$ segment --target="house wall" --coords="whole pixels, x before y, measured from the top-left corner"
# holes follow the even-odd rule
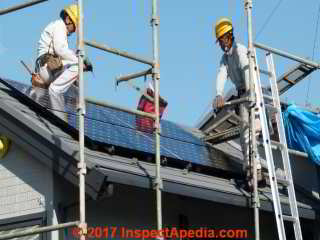
[[[108,227],[109,238],[112,233],[112,228],[116,230],[117,236],[111,239],[121,239],[119,235],[122,227],[126,229],[156,229],[156,220],[155,195],[154,191],[129,186],[114,184],[113,195],[96,201],[90,200],[87,195],[86,208],[86,218],[89,228],[89,233],[92,233],[92,229],[105,231]],[[163,211],[163,228],[167,228],[178,227],[183,225],[182,229],[193,228],[210,227],[214,229],[220,229],[241,228],[248,229],[252,234],[254,230],[253,210],[249,208],[238,207],[225,204],[220,204],[198,199],[171,194],[163,193],[162,197]],[[55,196],[54,200],[57,210],[59,222],[65,222],[79,220],[78,189],[57,175],[54,182]],[[269,212],[260,211],[260,235],[262,240],[277,239],[277,233],[275,222],[274,214]],[[316,221],[301,219],[301,224],[304,235],[304,239],[319,240],[319,219]],[[64,240],[79,239],[73,236],[74,233],[73,229],[60,230],[59,240]],[[293,232],[288,230],[288,239],[294,239]],[[317,237],[312,237],[318,230]],[[183,223],[180,219],[184,219]]]
[[[122,227],[126,229],[156,229],[156,220],[155,195],[153,191],[121,185],[115,185],[113,196],[97,201],[87,201],[87,205],[86,216],[89,227],[97,227],[106,230],[108,227],[109,238],[113,227],[118,235],[114,239],[120,239],[119,235]],[[252,209],[233,207],[229,205],[219,204],[197,199],[164,193],[162,198],[163,200],[163,228],[169,228],[183,226],[182,229],[208,227],[215,229],[245,228],[252,232],[254,230],[253,215]],[[261,212],[261,239],[275,239],[276,229],[273,223],[274,219],[271,213]],[[76,205],[64,210],[69,222],[78,218],[79,206]],[[62,239],[78,239],[72,236],[72,231],[70,228]],[[183,222],[180,221],[184,218]]]
[[[311,159],[297,156],[293,158],[290,158],[294,161],[291,161],[292,169],[294,180],[296,182],[301,186],[310,191],[316,196],[320,199],[319,195],[320,191],[320,185],[319,187],[320,179],[319,170],[319,166],[314,163]]]
[[[33,214],[40,213],[46,211],[45,217],[48,224],[52,224],[52,219],[54,215],[52,209],[53,191],[52,172],[50,169],[34,158],[13,142],[9,153],[2,159],[0,159],[0,221],[5,222],[11,220],[18,219],[22,216],[30,216]],[[24,217],[27,222],[28,217]]]
[[[44,211],[46,206],[50,200],[46,199],[52,195],[52,175],[50,170],[38,161],[33,158],[15,144],[13,143],[8,154],[4,159],[0,159],[0,219],[10,218]]]
[[[293,154],[289,154],[293,179],[295,184],[297,184],[307,190],[311,192],[320,199],[319,195],[320,191],[320,184],[319,186],[320,181],[319,168],[312,160],[305,157],[299,156]],[[276,150],[273,150],[274,161],[277,168],[283,169],[282,164],[282,159],[280,151]],[[260,156],[264,158],[264,151],[259,147]]]

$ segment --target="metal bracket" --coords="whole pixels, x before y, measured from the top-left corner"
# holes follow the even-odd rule
[[[153,74],[155,79],[160,79],[160,64],[158,63],[154,63],[153,66],[152,70],[152,74]]]
[[[85,55],[85,51],[81,49],[82,50],[78,49],[76,51],[76,55],[82,57],[82,59]]]
[[[77,167],[79,171],[78,170],[78,175],[82,174],[83,175],[87,174],[87,170],[86,165],[85,163],[81,164],[82,163],[78,163],[77,166]]]
[[[256,107],[256,96],[254,95],[255,96],[249,97],[249,108],[252,108]]]
[[[161,165],[167,165],[168,161],[169,160],[165,157],[164,157],[162,158],[161,159]]]
[[[191,168],[192,168],[192,164],[189,162],[187,165],[182,171],[183,174],[186,175],[189,173]]]
[[[158,16],[154,16],[153,18],[152,16],[151,23],[152,24],[156,25],[156,26],[160,24],[160,17]]]
[[[159,182],[156,177],[154,180],[153,178],[153,187],[154,191],[159,185],[159,189],[162,190],[163,188],[163,180],[160,178]]]
[[[252,0],[245,0],[245,3],[244,4],[246,9],[251,8],[252,8]]]
[[[161,124],[159,121],[159,125],[155,120],[154,122],[154,126],[153,131],[157,134],[161,134]]]
[[[133,157],[131,163],[133,165],[138,165],[139,161],[138,158]]]
[[[80,102],[77,107],[77,111],[79,115],[85,115],[86,114],[85,107],[80,105]]]

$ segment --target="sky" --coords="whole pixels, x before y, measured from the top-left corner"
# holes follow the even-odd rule
[[[169,103],[163,118],[188,126],[196,126],[206,112],[211,110],[211,103],[215,96],[215,80],[222,52],[220,48],[215,42],[212,29],[213,24],[221,17],[228,17],[233,20],[235,40],[247,46],[247,19],[244,8],[244,1],[228,0],[160,0],[159,4],[160,28],[159,34],[160,54],[160,93]],[[119,0],[115,1],[99,0],[84,0],[84,38],[89,41],[95,41],[151,60],[153,55],[152,40],[152,29],[150,24],[152,0]],[[255,41],[302,57],[307,57],[311,59],[314,51],[314,60],[319,62],[319,34],[316,34],[316,26],[320,1],[279,0],[253,1],[253,37]],[[77,2],[70,0],[51,0],[40,4],[1,16],[0,27],[0,52],[1,76],[25,83],[30,83],[30,77],[19,61],[23,60],[33,66],[37,56],[37,43],[41,33],[48,23],[59,18],[59,13],[64,6]],[[85,95],[91,98],[135,109],[141,94],[124,82],[115,88],[115,78],[120,75],[138,72],[150,68],[147,65],[89,47],[85,47],[85,53],[92,61],[94,68],[94,76],[90,73],[85,73]],[[283,96],[284,100],[304,105],[309,94],[308,100],[311,104],[320,106],[319,88],[320,90],[319,72],[317,71],[290,90]],[[297,63],[276,56],[274,57],[277,77]],[[0,1],[0,10],[23,2],[23,0]],[[258,50],[258,60],[261,68],[266,69],[264,56],[265,52]],[[76,33],[69,38],[69,47],[76,50]],[[136,85],[142,87],[146,85],[143,77],[132,81]],[[232,86],[229,81],[226,85],[225,92]],[[277,5],[277,10],[272,14]]]

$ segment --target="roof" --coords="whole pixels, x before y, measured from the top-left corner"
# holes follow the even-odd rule
[[[20,146],[25,149],[36,158],[49,166],[53,166],[54,171],[75,185],[77,185],[76,165],[79,160],[79,155],[76,128],[70,124],[65,122],[50,111],[32,100],[20,91],[11,87],[12,83],[0,78],[0,131],[12,139]],[[248,199],[245,193],[230,180],[221,177],[219,170],[225,173],[229,172],[232,177],[236,172],[230,173],[228,169],[237,164],[231,159],[240,158],[241,151],[230,144],[223,143],[213,147],[201,146],[207,149],[209,155],[215,156],[210,158],[213,162],[213,166],[202,166],[198,164],[194,167],[189,168],[185,165],[186,161],[180,159],[168,158],[168,164],[161,167],[163,182],[163,191],[176,194],[217,202],[239,206],[248,206]],[[105,184],[112,183],[130,185],[145,188],[152,188],[152,180],[155,175],[155,166],[149,158],[150,154],[139,150],[129,149],[122,146],[115,146],[115,150],[110,151],[110,144],[103,144],[97,141],[91,141],[87,135],[85,152],[88,169],[88,174],[86,178],[86,191],[92,198],[97,198],[102,194]],[[318,202],[301,194],[299,205],[300,209],[299,213],[305,218],[315,218],[314,208],[318,206]],[[271,194],[267,192],[262,198],[262,209],[272,211],[271,203],[267,196]],[[181,127],[184,134],[188,133],[197,139],[202,133],[196,129]],[[103,131],[111,129],[104,126],[97,130]],[[198,171],[198,167],[203,167],[204,171]],[[174,141],[183,141],[178,139],[170,139]],[[167,124],[175,124],[167,121]],[[194,144],[185,142],[182,144]]]

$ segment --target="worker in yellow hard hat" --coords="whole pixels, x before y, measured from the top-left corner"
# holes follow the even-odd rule
[[[78,27],[79,15],[78,7],[75,3],[64,8],[60,13],[61,20],[62,19],[63,19],[68,31],[68,35],[69,35],[74,32],[75,32],[77,25]]]
[[[49,90],[51,108],[56,108],[60,111],[64,111],[64,102],[63,95],[78,79],[78,58],[75,51],[70,49],[68,43],[68,36],[75,32],[79,21],[79,12],[77,3],[65,7],[60,13],[60,19],[53,21],[47,25],[41,34],[38,44],[38,57],[36,61],[36,66],[35,71],[36,73],[42,81],[42,87]],[[84,71],[92,71],[93,68],[91,62],[85,57],[84,64]]]
[[[219,42],[221,47],[223,51],[227,52],[231,47],[234,40],[233,31],[232,21],[227,18],[222,18],[215,24],[216,41]]]
[[[224,99],[223,95],[225,83],[228,77],[235,86],[237,90],[237,97],[239,98],[249,94],[249,64],[247,52],[247,48],[243,45],[235,41],[233,24],[231,20],[227,18],[221,18],[214,26],[215,37],[220,46],[223,51],[216,81],[216,97],[213,103],[213,107],[219,109],[224,106]],[[244,159],[243,168],[252,187],[252,169],[250,168],[249,143],[249,129],[248,125],[249,121],[249,112],[247,104],[242,103],[236,109],[236,111],[240,116],[242,120],[241,123],[240,141]],[[258,183],[261,187],[265,182],[262,176],[260,160],[257,165],[258,173]]]

